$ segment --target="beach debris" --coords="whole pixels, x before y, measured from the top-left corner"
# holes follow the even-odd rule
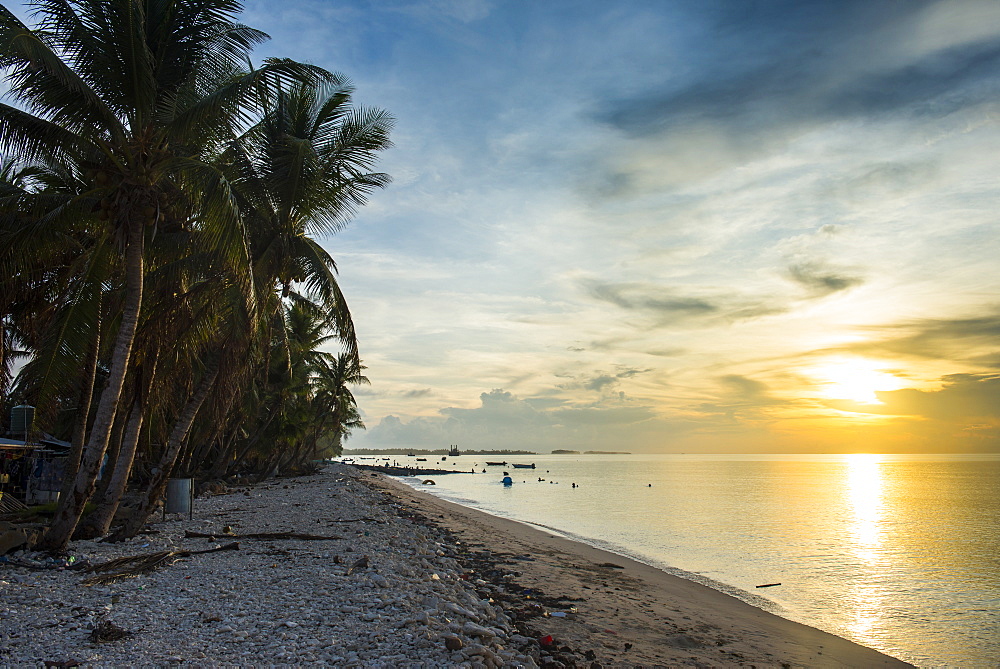
[[[615,563],[610,562],[606,562],[599,565],[599,566],[607,568],[618,569],[623,569],[626,568],[622,566]]]
[[[422,482],[423,485],[436,485],[435,481],[430,479],[427,479]]]
[[[496,633],[490,629],[477,624],[470,621],[465,623],[462,627],[462,632],[468,636],[486,639],[491,639],[495,637]]]
[[[540,645],[544,647],[548,647],[554,645],[554,639],[552,635],[547,635],[542,637],[538,640]]]
[[[161,567],[169,565],[179,559],[198,554],[204,554],[228,550],[239,550],[239,542],[233,542],[216,548],[197,551],[164,551],[148,554],[121,557],[101,564],[91,566],[85,571],[93,573],[97,571],[98,575],[86,579],[81,583],[86,586],[99,585],[107,585],[150,573]]]
[[[778,583],[771,583],[754,586],[757,588],[765,588],[778,586],[782,585],[780,582]]]
[[[232,528],[226,527],[221,535],[197,532],[189,530],[185,531],[185,538],[202,538],[213,539],[217,536],[225,536],[226,538],[245,539],[278,540],[304,540],[308,541],[323,540],[340,540],[344,537],[336,536],[317,535],[289,532],[263,533],[237,534],[232,533]],[[228,534],[225,529],[229,530]]]
[[[43,559],[35,559],[23,555],[21,556],[0,556],[0,564],[6,564],[11,566],[20,567],[32,570],[81,570],[86,569],[90,566],[90,562],[85,559],[81,560],[74,556],[57,557],[49,556]]]
[[[360,569],[364,569],[369,567],[370,562],[369,557],[365,555],[352,564],[347,570],[346,575],[350,576],[356,571]]]
[[[91,641],[98,643],[106,643],[116,641],[131,635],[131,632],[128,631],[109,620],[101,620],[90,634]]]
[[[462,640],[459,636],[455,635],[445,635],[444,640],[446,649],[453,651],[460,650],[463,648],[464,644]]]

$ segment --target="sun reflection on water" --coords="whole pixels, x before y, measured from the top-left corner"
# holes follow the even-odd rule
[[[853,614],[850,630],[858,639],[871,639],[877,634],[884,604],[885,593],[878,583],[880,569],[883,565],[885,537],[882,524],[884,487],[881,456],[869,454],[846,455],[846,498],[852,515],[849,521],[849,531],[852,537],[851,550],[858,562],[859,572],[852,595]]]

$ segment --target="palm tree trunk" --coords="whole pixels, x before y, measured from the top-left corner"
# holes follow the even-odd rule
[[[94,336],[87,356],[85,372],[81,386],[77,405],[78,409],[72,437],[72,446],[66,462],[59,499],[68,498],[71,494],[80,464],[86,438],[86,432],[94,390],[100,346],[100,316],[98,315]]]
[[[279,465],[282,458],[282,452],[278,451],[270,456],[265,462],[261,469],[257,473],[254,483],[259,484],[269,477],[272,473],[277,474]]]
[[[169,478],[196,416],[218,375],[220,362],[216,358],[205,371],[197,389],[182,411],[169,438],[156,473],[148,485],[146,494],[142,498],[138,507],[119,529],[107,541],[116,542],[133,537],[141,530],[157,503],[163,495]]]
[[[7,396],[7,384],[8,375],[7,364],[8,360],[7,357],[6,330],[5,323],[6,317],[0,317],[0,395]]]
[[[264,424],[248,442],[232,461],[228,462],[223,460],[219,462],[220,468],[218,471],[212,471],[219,474],[214,478],[221,478],[222,476],[230,474],[235,466],[244,460],[263,435],[266,430],[273,421],[277,414],[276,412],[272,412],[267,419]]]
[[[105,493],[117,464],[128,417],[119,412],[116,417],[111,433],[104,463],[101,468],[99,480],[95,484],[95,488],[90,499],[101,499]]]
[[[91,539],[107,533],[117,511],[128,481],[137,447],[143,420],[143,403],[137,399],[130,411],[124,435],[113,472],[95,510],[80,523],[73,537],[80,539]]]
[[[70,494],[60,499],[51,525],[36,548],[53,552],[65,551],[87,503],[93,492],[97,476],[106,451],[112,426],[121,396],[138,322],[143,290],[143,227],[138,221],[130,221],[125,257],[125,300],[121,322],[115,339],[107,385],[102,392],[90,437],[82,455],[81,462]]]
[[[210,433],[200,448],[192,452],[189,462],[189,473],[206,470],[206,464],[214,450],[225,447],[221,444],[223,432],[227,424],[229,415],[238,396],[239,392],[232,392],[223,401],[223,408],[213,425]]]
[[[222,478],[227,474],[229,463],[234,457],[236,441],[239,435],[239,431],[238,427],[233,427],[229,434],[223,434],[220,438],[219,450],[214,459],[205,476],[209,480],[214,480]]]

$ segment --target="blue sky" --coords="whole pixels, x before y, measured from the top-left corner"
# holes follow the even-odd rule
[[[759,1],[665,0],[620,2],[447,0],[344,2],[250,0],[243,19],[273,37],[258,53],[305,60],[344,73],[355,82],[357,103],[387,109],[397,118],[394,145],[379,165],[395,182],[374,197],[345,231],[323,241],[337,260],[372,384],[356,392],[368,430],[351,437],[348,447],[563,448],[644,451],[1000,451],[1000,206],[1000,3],[986,0]]]
[[[356,392],[369,430],[353,437],[348,446],[559,448],[688,451],[997,450],[1000,446],[1000,294],[997,157],[1000,153],[1000,3],[988,2],[275,2],[248,2],[245,21],[274,37],[262,52],[314,62],[352,77],[358,103],[386,108],[396,116],[395,145],[380,165],[395,178],[344,232],[329,240],[359,331],[371,386]]]

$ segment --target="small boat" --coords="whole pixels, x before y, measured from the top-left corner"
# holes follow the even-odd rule
[[[414,453],[410,452],[406,454],[408,455],[406,456],[410,457],[414,457],[415,455]]]
[[[529,464],[525,464],[511,463],[512,468],[527,469],[535,469],[535,464],[533,463]]]
[[[486,461],[485,465],[492,466],[505,466],[508,464],[505,462],[496,462]]]
[[[416,461],[419,462],[426,462],[427,460],[427,458],[416,458]]]

